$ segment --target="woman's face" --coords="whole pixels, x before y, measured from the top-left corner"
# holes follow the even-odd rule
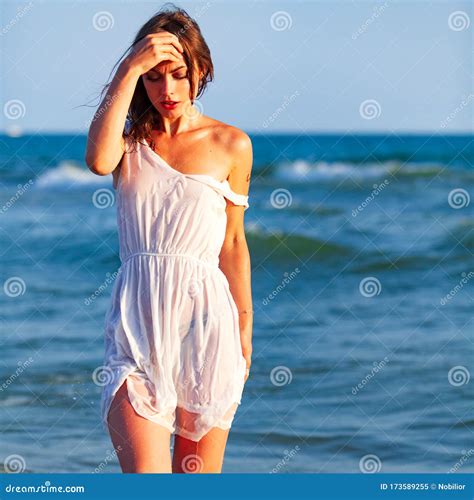
[[[151,102],[162,116],[175,117],[181,115],[186,106],[190,106],[190,86],[188,78],[188,68],[182,56],[180,61],[164,61],[153,68],[143,75],[142,78],[146,91]]]

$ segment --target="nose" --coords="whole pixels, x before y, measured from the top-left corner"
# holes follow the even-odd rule
[[[173,91],[174,91],[175,83],[173,80],[172,76],[170,74],[166,74],[162,79],[162,84],[160,90],[163,97],[163,98],[172,97]]]

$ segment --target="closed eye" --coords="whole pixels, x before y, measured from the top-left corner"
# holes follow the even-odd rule
[[[159,76],[158,78],[153,78],[148,75],[146,77],[148,81],[154,82],[159,80]],[[186,74],[183,76],[173,75],[174,77],[175,78],[179,80],[187,78],[187,74]]]

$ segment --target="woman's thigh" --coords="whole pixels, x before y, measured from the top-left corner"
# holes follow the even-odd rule
[[[127,389],[127,381],[125,381],[117,392],[111,404],[108,416],[108,424],[109,432],[123,472],[128,473],[171,473],[170,433],[168,429],[137,414],[130,402]]]
[[[197,442],[190,440],[175,434],[173,456],[173,473],[220,473],[222,469],[225,451],[226,446],[230,429],[226,430],[216,427],[214,427]]]

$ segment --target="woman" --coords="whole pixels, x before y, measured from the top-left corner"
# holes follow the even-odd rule
[[[250,370],[252,349],[252,313],[250,259],[244,232],[244,212],[247,207],[252,158],[252,142],[243,131],[197,112],[193,104],[214,76],[211,55],[197,24],[182,9],[175,8],[157,13],[139,31],[126,58],[122,61],[92,122],[88,136],[86,164],[98,176],[112,173],[117,194],[117,212],[121,264],[105,321],[105,369],[110,376],[103,388],[101,407],[103,422],[108,429],[123,472],[221,472],[227,437]],[[174,433],[173,457],[170,453],[170,437]]]

